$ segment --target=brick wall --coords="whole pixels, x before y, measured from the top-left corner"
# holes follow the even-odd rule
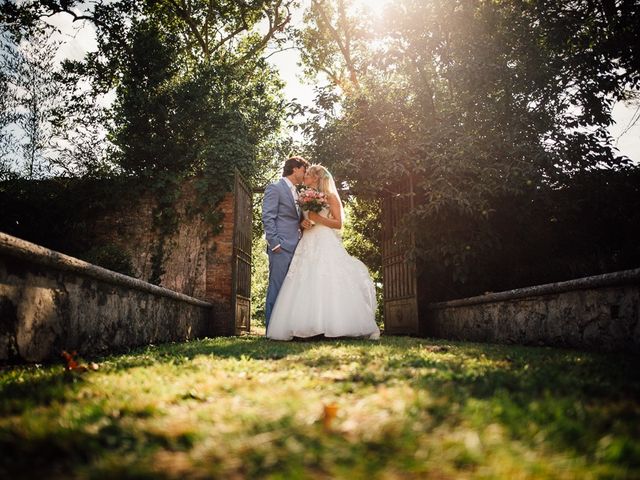
[[[207,250],[205,277],[206,282],[204,299],[215,305],[215,317],[216,327],[222,335],[233,335],[235,331],[235,314],[232,301],[233,287],[233,280],[232,275],[234,215],[234,197],[229,193],[218,208],[224,215],[222,222],[222,232],[215,239],[215,249]]]

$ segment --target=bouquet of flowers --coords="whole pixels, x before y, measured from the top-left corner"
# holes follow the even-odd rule
[[[304,188],[299,193],[297,202],[303,212],[304,217],[308,219],[308,212],[312,211],[318,213],[324,208],[328,206],[328,202],[325,194],[318,191],[312,188]]]

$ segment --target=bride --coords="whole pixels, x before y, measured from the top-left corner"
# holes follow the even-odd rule
[[[380,333],[375,321],[376,301],[374,285],[366,267],[362,262],[348,254],[343,246],[339,231],[342,227],[344,216],[342,205],[333,178],[327,169],[320,165],[311,165],[304,177],[304,184],[323,193],[327,196],[329,206],[322,209],[319,213],[309,212],[308,225],[297,247],[289,269],[274,306],[266,334],[267,338],[278,340],[290,340],[294,337],[309,337],[320,335],[327,337],[366,337],[378,340]]]

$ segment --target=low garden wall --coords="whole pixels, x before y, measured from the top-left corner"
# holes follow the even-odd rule
[[[640,269],[635,269],[563,282],[490,294],[452,301],[431,304],[427,307],[426,318],[422,326],[424,335],[435,337],[485,342],[556,346],[595,350],[640,352]]]
[[[45,361],[59,358],[62,350],[75,351],[84,356],[120,350],[144,344],[186,340],[211,335],[214,330],[213,306],[209,303],[123,275],[116,273],[5,234],[0,232],[0,361]]]

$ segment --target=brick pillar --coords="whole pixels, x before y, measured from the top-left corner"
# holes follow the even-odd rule
[[[235,203],[233,193],[227,193],[218,210],[223,213],[222,230],[220,234],[215,237],[215,249],[208,251],[206,266],[206,294],[204,300],[214,304],[214,323],[212,335],[219,335],[230,336],[235,334],[235,312],[233,306],[233,267],[232,263],[233,257],[234,213]]]

